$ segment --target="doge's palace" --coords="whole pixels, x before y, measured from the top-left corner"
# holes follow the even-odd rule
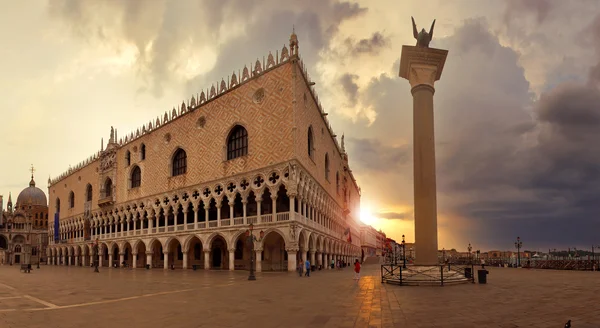
[[[252,248],[245,240],[251,223],[256,237],[254,244],[257,271],[295,270],[299,259],[308,260],[315,266],[327,267],[332,260],[350,262],[361,257],[359,212],[360,190],[349,166],[342,136],[340,145],[327,119],[299,54],[297,36],[292,34],[287,46],[259,60],[193,96],[160,117],[121,137],[113,127],[107,143],[91,157],[49,181],[49,247],[47,251],[48,264],[86,266],[92,263],[92,243],[99,242],[100,266],[119,266],[163,268],[248,269]]]

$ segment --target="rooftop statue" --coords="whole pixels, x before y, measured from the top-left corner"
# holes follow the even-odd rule
[[[426,32],[424,28],[419,32],[417,32],[417,29],[416,24],[413,17],[411,16],[413,28],[413,33],[414,37],[417,41],[417,42],[416,46],[429,48],[429,44],[433,37],[433,33],[435,22],[435,18],[431,26],[429,33]]]

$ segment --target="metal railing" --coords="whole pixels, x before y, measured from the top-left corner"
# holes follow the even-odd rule
[[[474,283],[474,267],[472,264],[464,265],[449,264],[428,266],[416,265],[409,265],[405,267],[401,264],[383,264],[381,267],[381,275],[382,283],[390,283],[402,285],[437,285],[444,286],[445,284]]]

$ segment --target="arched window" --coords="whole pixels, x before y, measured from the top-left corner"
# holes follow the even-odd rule
[[[21,247],[20,245],[16,245],[15,248],[14,252],[16,253],[20,253],[21,251]]]
[[[246,155],[247,155],[248,151],[248,135],[247,131],[244,127],[237,125],[231,131],[228,138],[227,151],[227,160],[229,160]]]
[[[141,168],[140,170],[139,166],[135,166],[132,171],[131,176],[131,188],[133,188],[140,187],[141,183]]]
[[[56,212],[59,213],[60,211],[60,200],[58,197],[56,200],[56,206],[55,204],[56,210]]]
[[[329,182],[329,171],[330,173],[329,164],[329,160],[328,153],[326,153],[325,156],[325,177]]]
[[[112,180],[109,178],[107,178],[104,185],[104,189],[105,197],[109,197],[112,196]]]
[[[314,148],[314,140],[312,127],[309,127],[308,132],[308,154],[310,158],[313,158]]]
[[[336,172],[336,191],[339,195],[339,172]]]
[[[92,201],[93,190],[91,184],[88,184],[86,188],[86,201]]]
[[[131,162],[131,154],[129,150],[126,153],[125,158],[126,162],[126,166],[130,166]]]
[[[140,149],[140,156],[141,160],[145,160],[146,156],[146,148],[145,144],[141,144]]]
[[[181,175],[186,173],[187,163],[187,157],[186,152],[182,149],[178,149],[175,153],[172,162],[172,176],[176,176]]]
[[[69,195],[69,208],[73,208],[74,206],[74,193],[72,190]]]

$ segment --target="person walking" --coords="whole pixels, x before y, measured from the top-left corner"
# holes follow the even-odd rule
[[[301,276],[302,278],[303,271],[303,267],[304,265],[302,260],[301,258],[298,262],[297,266],[297,270],[300,278]]]
[[[356,259],[354,265],[354,269],[355,273],[354,278],[357,282],[357,284],[360,278],[360,273],[361,265],[358,259]]]
[[[311,269],[309,260],[307,259],[305,263],[305,265],[306,271],[305,276],[310,277],[310,271]]]

